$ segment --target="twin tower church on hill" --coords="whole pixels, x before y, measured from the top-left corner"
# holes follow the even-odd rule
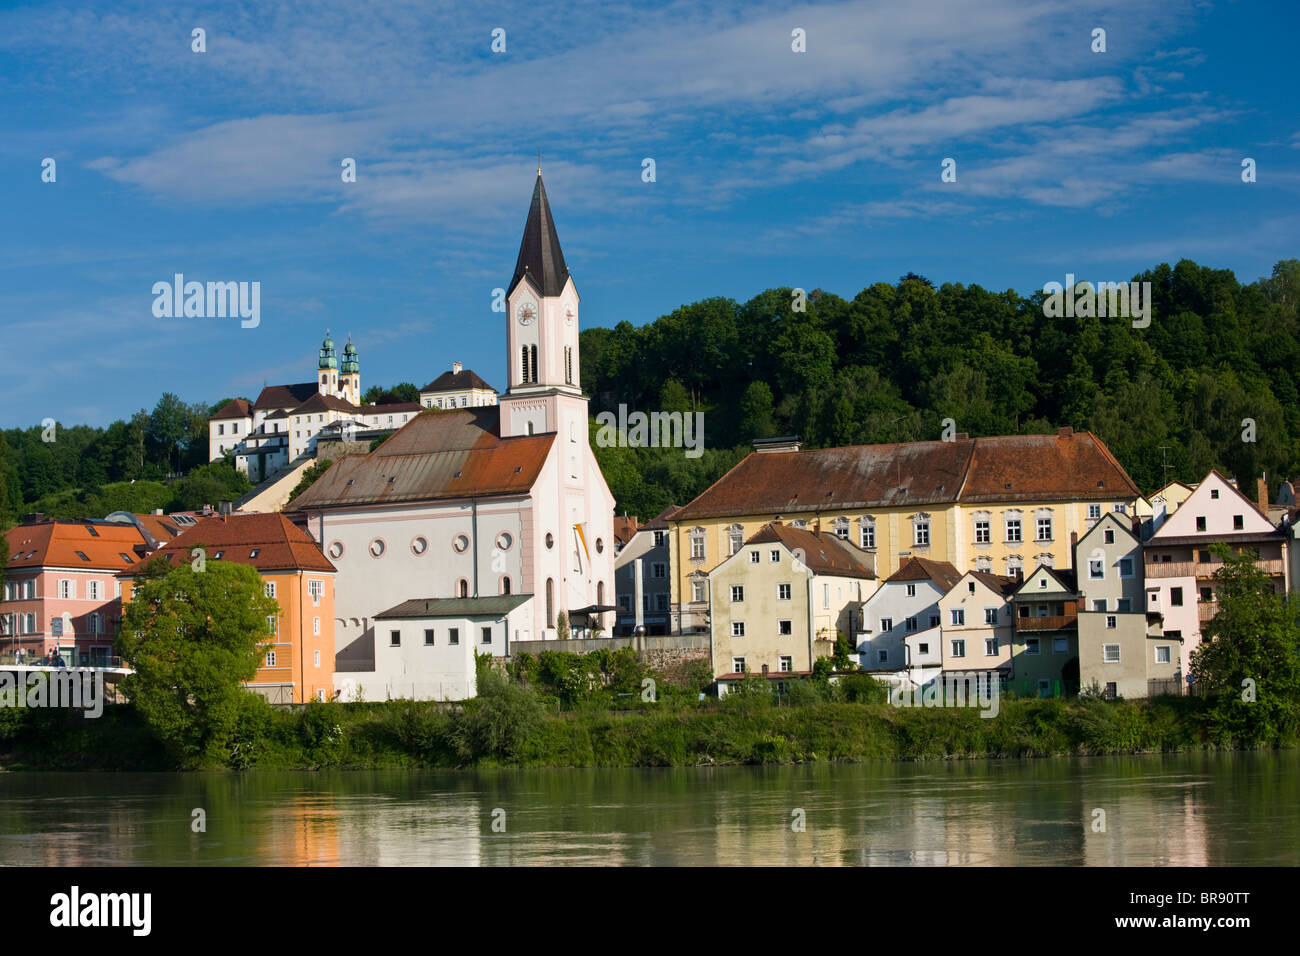
[[[379,616],[439,599],[478,599],[492,605],[493,624],[463,638],[481,653],[505,654],[513,641],[555,638],[559,612],[598,614],[613,603],[614,500],[592,452],[588,436],[588,401],[580,388],[579,297],[564,258],[539,170],[514,273],[507,292],[507,391],[500,396],[476,374],[457,365],[421,389],[419,403],[361,406],[359,358],[350,340],[339,363],[331,338],[322,344],[316,382],[265,388],[254,403],[232,400],[211,419],[211,458],[229,455],[256,480],[312,455],[327,440],[364,440],[375,432],[396,431],[372,452],[343,456],[285,509],[287,515],[308,530],[337,569],[334,616],[337,672],[344,678],[350,671],[369,699],[383,699],[386,685],[402,684],[401,663],[390,656]]]

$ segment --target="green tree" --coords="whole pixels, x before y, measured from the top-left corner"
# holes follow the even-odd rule
[[[291,502],[308,488],[333,464],[333,460],[321,459],[304,469],[299,482],[292,491],[286,503]]]
[[[126,605],[116,648],[133,669],[124,682],[124,693],[181,767],[193,767],[225,761],[244,706],[243,695],[250,693],[241,686],[255,676],[270,632],[267,620],[278,612],[278,602],[265,596],[261,576],[250,566],[209,559],[201,571],[187,563],[165,571],[151,566],[150,576],[138,578],[131,599]]]
[[[187,441],[190,434],[191,419],[189,407],[175,394],[168,392],[163,395],[148,418],[147,438],[158,450],[165,465],[170,469],[179,461],[181,452]]]
[[[1191,655],[1191,672],[1196,679],[1206,685],[1212,700],[1211,731],[1222,739],[1255,744],[1292,736],[1300,725],[1300,608],[1291,596],[1276,593],[1272,579],[1256,565],[1253,552],[1234,553],[1220,543],[1209,549],[1225,562],[1214,574],[1219,596],[1219,611],[1202,629],[1202,642]]]

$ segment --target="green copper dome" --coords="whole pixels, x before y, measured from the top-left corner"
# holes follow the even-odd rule
[[[342,372],[346,374],[351,373],[359,373],[359,363],[356,348],[350,339],[345,346],[342,367]]]
[[[318,369],[338,369],[338,361],[335,346],[328,330],[319,352],[319,356]]]

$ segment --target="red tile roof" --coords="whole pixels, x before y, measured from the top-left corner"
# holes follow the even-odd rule
[[[962,503],[1045,500],[1087,500],[1137,497],[1140,490],[1097,437],[1087,433],[1011,436],[750,454],[674,516],[674,520],[761,514],[783,515],[820,511]]]
[[[912,581],[929,580],[939,585],[946,594],[964,575],[950,562],[933,560],[912,556],[903,563],[896,572],[886,579],[886,583],[901,581]]]
[[[225,419],[234,419],[252,417],[252,406],[246,399],[238,398],[232,400],[224,405],[212,416],[212,420]]]
[[[172,541],[156,554],[167,558],[174,566],[191,561],[191,549],[201,546],[205,548],[207,560],[221,560],[253,566],[260,572],[288,570],[305,570],[331,572],[336,570],[309,535],[280,513],[242,514],[236,513],[223,518],[209,518]]]
[[[290,410],[289,415],[305,414],[333,410],[353,414],[361,411],[358,407],[347,401],[332,395],[325,395],[317,392],[304,402]]]
[[[267,386],[261,392],[253,404],[253,409],[287,409],[296,407],[308,399],[314,394],[318,394],[319,390],[317,382],[310,382],[287,385]]]
[[[638,530],[637,520],[635,517],[629,518],[616,515],[613,520],[613,532],[615,541],[625,545],[633,537]]]
[[[51,567],[119,571],[136,566],[140,560],[135,549],[146,544],[140,531],[132,525],[107,523],[84,523],[49,521],[37,524],[17,526],[3,533],[3,537],[12,554],[7,565],[9,569]]]
[[[669,523],[681,509],[681,506],[671,505],[658,515],[641,526],[638,530],[653,530],[658,529],[660,530],[669,528]]]
[[[745,544],[781,543],[790,550],[802,552],[801,562],[815,573],[835,576],[874,579],[876,575],[866,562],[867,552],[859,551],[833,534],[794,528],[780,523],[767,523],[748,539]]]
[[[412,419],[370,454],[343,457],[285,509],[290,512],[391,502],[406,502],[464,498],[473,495],[519,495],[528,493],[535,484],[555,439],[554,433],[500,439],[496,433],[499,411],[498,405],[442,411],[428,410]]]
[[[445,371],[419,391],[422,395],[427,393],[449,391],[464,391],[472,389],[493,390],[491,386],[470,369],[463,369],[459,372]]]

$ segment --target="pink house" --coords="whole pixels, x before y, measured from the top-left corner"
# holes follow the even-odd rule
[[[120,587],[114,576],[121,570],[138,567],[147,544],[139,529],[131,524],[48,520],[16,527],[4,533],[7,561],[0,604],[0,660],[32,662],[58,652],[68,666],[109,664],[121,608]]]

